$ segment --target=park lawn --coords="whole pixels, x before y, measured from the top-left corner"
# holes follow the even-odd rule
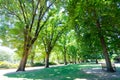
[[[9,78],[17,78],[17,79],[21,78],[23,79],[24,77],[24,80],[86,80],[90,79],[88,80],[93,80],[97,78],[98,77],[92,74],[87,74],[82,70],[84,69],[88,69],[100,67],[99,65],[95,64],[76,64],[72,65],[62,66],[57,67],[53,67],[45,69],[40,69],[34,70],[23,72],[9,73],[4,75],[7,76]]]
[[[90,74],[85,73],[84,69],[85,70],[91,70],[93,68],[101,68],[100,64],[92,64],[88,63],[90,64],[75,64],[64,66],[53,67],[49,68],[39,69],[31,70],[23,72],[20,72],[8,73],[3,76],[5,76],[9,78],[4,80],[18,80],[16,79],[21,80],[120,80],[120,77],[115,78],[111,77],[109,78],[108,76],[108,78],[103,75],[103,76],[100,77],[100,76],[90,73]],[[120,72],[120,67],[117,68],[118,72]],[[113,75],[115,75],[115,73],[108,73]],[[107,72],[106,74],[105,72],[105,75],[108,74]]]

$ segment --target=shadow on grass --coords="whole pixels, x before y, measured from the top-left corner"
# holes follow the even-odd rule
[[[98,77],[96,76],[91,74],[87,74],[81,70],[81,69],[85,67],[88,68],[89,68],[88,66],[90,65],[86,66],[74,65],[70,65],[66,66],[63,66],[55,67],[44,69],[28,70],[30,71],[22,72],[8,73],[3,76],[6,76],[10,78],[24,78],[29,79],[36,80],[40,79],[38,80],[94,80]]]

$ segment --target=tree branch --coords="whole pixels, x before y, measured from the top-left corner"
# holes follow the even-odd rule
[[[42,15],[41,13],[40,20],[42,20],[45,14],[50,8],[56,0],[54,0],[46,9],[43,13]]]
[[[47,45],[43,37],[42,36],[42,40],[45,48],[45,52],[47,49]]]
[[[8,10],[8,14],[10,14],[15,16],[21,21],[19,22],[23,22],[19,15],[18,15],[14,12],[10,10]]]
[[[45,11],[46,12],[43,12],[44,6],[42,6],[41,5],[40,10],[38,18],[37,25],[35,32],[34,38],[32,40],[33,44],[34,42],[37,38],[41,30],[48,20],[50,16],[51,15],[48,16],[44,23],[40,26],[41,21],[47,11],[49,10],[50,6],[52,6],[52,5],[56,0],[54,2],[49,5]],[[43,14],[42,15],[42,13],[43,13]]]
[[[23,16],[25,23],[27,23],[27,22],[24,9],[22,5],[22,4],[21,0],[18,0],[20,5],[20,6]]]
[[[40,12],[38,20],[39,21],[38,24],[39,25],[41,21],[45,14],[53,4],[56,0],[54,0],[46,9],[43,13],[42,15],[42,12],[44,7],[40,8],[42,9]],[[37,27],[36,31],[35,35],[36,34],[35,36],[38,36],[39,33],[48,20],[51,15],[49,15],[45,21],[42,25],[43,26],[38,27],[40,26]],[[38,30],[38,31],[37,32],[37,30]]]
[[[34,4],[34,0],[32,0],[32,9],[34,14],[34,6],[35,8]]]
[[[38,6],[40,2],[40,0],[38,0],[35,10],[33,8],[34,13],[33,11],[32,20],[30,26],[30,32],[31,32],[33,25],[35,19],[37,8],[38,10]],[[35,0],[33,0],[33,1],[34,1]]]
[[[54,47],[56,42],[60,37],[62,34],[64,30],[64,27],[59,33],[58,31],[57,37],[56,35],[55,39],[52,44],[52,47]]]

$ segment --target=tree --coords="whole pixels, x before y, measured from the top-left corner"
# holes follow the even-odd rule
[[[59,48],[58,51],[59,49],[62,53],[64,61],[64,63],[66,66],[68,62],[67,61],[67,51],[68,45],[67,47],[68,43],[68,39],[69,41],[68,37],[69,38],[67,34],[68,34],[68,30],[65,30],[61,36],[57,43],[57,47]]]
[[[62,43],[61,44],[63,49],[62,52],[64,56],[63,55],[64,59],[64,64],[67,65],[67,33],[63,34],[61,39],[62,41]]]
[[[51,17],[45,26],[44,29],[42,37],[43,42],[46,54],[45,57],[45,67],[48,68],[49,66],[49,60],[50,54],[55,45],[57,41],[60,37],[62,34],[64,30],[64,24],[63,26],[64,23],[59,19],[63,16],[59,17],[58,19],[58,16],[60,16],[60,13],[56,14],[55,13],[54,18],[52,17]]]
[[[119,9],[119,6],[117,6],[118,2],[110,1],[106,2],[108,1],[99,0],[98,2],[97,0],[93,1],[81,1],[83,0],[77,1],[72,1],[72,0],[69,2],[69,6],[70,6],[68,9],[71,22],[73,27],[80,26],[80,32],[83,27],[87,31],[91,33],[95,33],[93,34],[96,35],[96,33],[99,39],[98,41],[101,43],[103,49],[103,53],[106,61],[107,67],[107,71],[114,72],[113,67],[112,69],[111,62],[109,56],[108,50],[108,46],[106,42],[107,35],[106,37],[105,32],[108,31],[108,29],[113,29],[114,31],[114,27],[119,27],[114,25],[118,25],[118,23],[115,23],[113,20],[111,24],[110,21],[107,21],[111,19],[111,18],[116,20],[116,22],[119,22],[120,20],[119,21],[115,15],[115,14],[119,12],[115,11]],[[110,13],[111,11],[115,13]],[[107,26],[109,27],[106,27]]]
[[[20,64],[17,71],[24,71],[25,69],[26,64],[29,53],[30,50],[32,46],[37,39],[40,32],[51,15],[47,14],[52,5],[55,1],[56,0],[41,0],[43,1],[39,0],[38,1],[32,0],[28,1],[24,0],[20,1],[22,0],[12,0],[8,1],[1,1],[1,5],[3,9],[4,11],[5,9],[5,12],[10,14],[16,16],[17,19],[20,25],[18,26],[20,27],[24,30],[22,31],[24,35],[24,46],[22,58],[20,62]]]

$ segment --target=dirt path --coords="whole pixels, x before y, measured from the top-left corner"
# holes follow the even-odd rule
[[[99,77],[100,78],[96,80],[117,80],[115,79],[120,80],[120,70],[116,69],[116,72],[112,72],[114,73],[104,71],[100,68],[94,68],[90,69],[84,69],[83,71],[87,74],[91,74],[95,75]],[[116,64],[116,67],[120,67],[120,64]]]
[[[1,76],[7,73],[16,72],[17,69],[3,69],[5,70],[0,70],[0,76]],[[45,67],[43,67],[29,67],[25,69],[26,71],[30,70],[41,69]]]
[[[25,80],[27,79],[19,78],[20,79],[16,78],[9,78],[5,76],[4,75],[4,74],[9,73],[16,72],[17,69],[3,69],[5,70],[0,70],[0,80]],[[45,67],[28,67],[30,68],[26,68],[26,71],[30,70],[41,69]]]

